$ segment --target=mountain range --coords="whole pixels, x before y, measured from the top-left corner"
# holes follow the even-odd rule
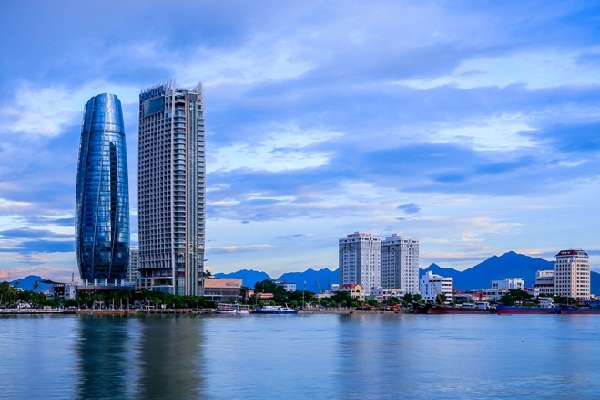
[[[535,258],[509,251],[501,256],[493,256],[470,268],[461,271],[454,269],[441,267],[434,263],[428,267],[420,270],[420,276],[428,271],[441,276],[453,278],[453,285],[456,290],[472,290],[490,288],[493,280],[508,278],[523,278],[527,287],[532,287],[535,280],[535,273],[539,270],[554,269],[554,262],[539,258]],[[287,272],[276,279],[296,284],[298,290],[304,289],[318,294],[323,290],[330,288],[331,284],[339,283],[339,269],[331,270],[327,268],[316,270],[311,268],[301,272]],[[231,278],[242,279],[244,287],[253,288],[257,282],[267,279],[272,279],[266,272],[246,269],[230,273],[218,273],[213,276],[217,278]],[[19,280],[18,287],[28,290],[33,290],[36,281],[40,281],[39,290],[49,289],[50,285],[42,283],[43,279],[38,276],[31,275]],[[592,270],[591,275],[591,293],[600,295],[600,274]],[[10,283],[14,285],[16,280],[14,280]]]
[[[434,263],[428,267],[420,270],[420,276],[429,271],[442,276],[453,278],[453,285],[456,290],[471,290],[491,288],[492,281],[507,278],[523,278],[527,287],[532,287],[535,281],[535,273],[539,270],[550,270],[554,268],[554,262],[539,258],[535,258],[509,251],[501,256],[493,256],[470,268],[461,271],[451,268],[443,268]],[[310,269],[303,272],[288,272],[276,279],[296,284],[298,290],[305,289],[312,292],[318,293],[322,290],[329,288],[331,284],[339,283],[339,269],[333,270],[326,268],[317,271]],[[271,279],[265,272],[245,269],[230,273],[216,273],[215,278],[233,278],[242,279],[244,286],[253,288],[256,283],[265,279]],[[600,294],[600,273],[591,271],[591,293]]]

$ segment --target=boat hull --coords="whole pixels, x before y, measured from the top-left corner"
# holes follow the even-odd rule
[[[499,314],[557,314],[561,313],[561,307],[538,308],[532,307],[528,307],[508,306],[498,305],[496,312]]]
[[[431,308],[426,314],[490,314],[495,313],[496,309],[472,309],[450,308]]]
[[[256,310],[252,312],[255,314],[287,314],[291,315],[294,314],[298,314],[298,311],[296,310],[289,310],[271,311],[269,310],[267,311]]]
[[[570,308],[566,307],[568,308],[562,308],[560,313],[563,314],[600,314],[600,309],[596,309],[576,308]]]

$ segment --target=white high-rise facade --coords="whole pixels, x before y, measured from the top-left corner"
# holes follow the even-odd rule
[[[372,288],[381,288],[381,239],[377,238],[365,233],[356,232],[344,238],[339,239],[339,258],[340,284],[360,284],[369,293]]]
[[[446,301],[451,302],[453,297],[453,278],[448,278],[433,274],[431,271],[426,271],[428,272],[420,277],[420,293],[424,301],[437,302],[441,301],[438,296],[444,295]]]
[[[138,175],[139,270],[141,287],[182,295],[203,295],[202,285],[205,245],[205,136],[203,97],[201,84],[190,90],[176,88],[174,81],[141,91],[139,98]]]
[[[393,235],[384,239],[381,244],[381,284],[383,289],[399,289],[402,293],[419,294],[419,241],[409,238]]]
[[[587,253],[583,250],[579,249],[570,249],[568,250],[562,250],[557,254],[554,269],[554,295],[584,300],[589,300],[591,296],[591,280],[590,265]]]

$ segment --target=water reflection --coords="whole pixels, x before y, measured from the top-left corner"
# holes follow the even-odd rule
[[[139,377],[136,390],[137,398],[144,399],[192,399],[199,398],[204,382],[202,367],[203,367],[201,346],[204,339],[202,318],[198,316],[151,316],[140,320],[141,327],[139,340],[136,347],[139,361]]]
[[[200,346],[203,339],[201,319],[188,316],[157,316],[139,317],[117,316],[83,316],[78,320],[76,350],[79,375],[77,381],[77,399],[153,399],[198,398],[203,384]]]
[[[128,370],[128,361],[131,356],[133,344],[128,335],[128,325],[129,321],[127,317],[111,316],[99,316],[85,315],[78,319],[76,348],[77,358],[77,368],[79,375],[77,382],[77,399],[101,399],[129,397],[127,375],[123,372]]]

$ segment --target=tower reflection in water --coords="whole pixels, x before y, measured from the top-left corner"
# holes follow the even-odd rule
[[[77,399],[146,399],[199,398],[203,386],[202,369],[203,361],[202,347],[203,335],[201,318],[186,316],[89,316],[79,318],[76,349],[78,362]]]

